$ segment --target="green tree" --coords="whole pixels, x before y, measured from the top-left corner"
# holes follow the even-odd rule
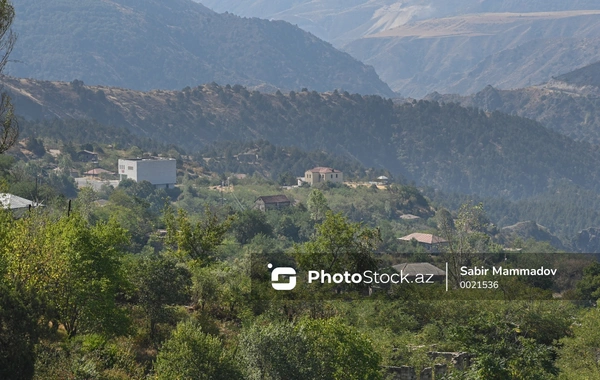
[[[598,299],[600,299],[600,263],[595,262],[590,265],[584,269],[583,278],[577,283],[576,288],[576,294],[579,299],[587,301],[591,304],[595,305]]]
[[[500,247],[492,243],[490,236],[486,233],[489,225],[489,221],[486,216],[482,203],[475,205],[468,202],[460,207],[456,220],[453,220],[450,214],[447,210],[440,210],[436,216],[438,227],[442,235],[448,242],[447,246],[444,249],[444,256],[448,263],[450,280],[457,287],[460,280],[460,266],[471,265],[477,253],[481,253],[500,250]]]
[[[245,210],[237,214],[237,217],[231,225],[231,229],[238,242],[241,244],[246,244],[257,235],[262,234],[266,236],[272,236],[272,227],[268,222],[265,213],[258,210],[251,209],[249,210]]]
[[[131,261],[129,267],[129,279],[135,288],[133,296],[134,300],[143,308],[149,321],[150,336],[154,338],[155,332],[155,327],[157,323],[167,321],[170,315],[168,306],[181,305],[185,304],[190,301],[190,296],[191,276],[188,270],[163,257],[143,257]]]
[[[379,230],[365,227],[362,223],[351,223],[340,213],[336,214],[327,210],[323,223],[316,226],[316,233],[312,240],[301,245],[295,246],[295,256],[300,267],[307,270],[323,269],[329,272],[342,272],[346,270],[358,272],[376,268],[376,261],[373,254],[381,240]]]
[[[78,213],[55,220],[44,214],[33,213],[29,217],[20,219],[15,224],[8,232],[6,238],[7,243],[0,247],[0,254],[6,264],[6,275],[17,291],[34,292],[46,306],[47,317],[53,321],[53,326],[62,325],[70,337],[82,330],[88,331],[119,332],[127,325],[115,303],[116,292],[122,283],[121,268],[121,246],[127,241],[126,232],[113,221],[90,226]]]
[[[216,259],[216,248],[223,243],[224,238],[230,227],[233,218],[230,217],[221,222],[216,214],[211,212],[207,205],[205,209],[204,219],[196,223],[192,222],[184,210],[179,209],[176,216],[171,207],[167,207],[165,211],[164,218],[167,229],[167,235],[165,241],[171,252],[181,259],[190,259],[195,261],[201,265],[208,265]]]
[[[275,323],[267,325],[254,325],[243,333],[240,344],[241,356],[247,370],[246,376],[250,379],[272,380],[295,379],[381,379],[379,369],[381,358],[373,349],[372,343],[354,328],[337,319],[327,319],[315,320],[305,319],[295,325],[288,323]]]
[[[594,308],[584,312],[579,322],[573,325],[572,336],[563,338],[560,342],[562,346],[559,352],[559,358],[556,362],[560,371],[559,380],[579,380],[596,379],[600,378],[600,365],[598,358],[600,343],[600,309]]]
[[[38,340],[40,329],[38,325],[39,313],[39,305],[33,301],[32,297],[16,291],[0,280],[0,379],[29,379],[33,377],[35,360],[35,351],[34,347]]]
[[[159,351],[154,367],[157,379],[162,380],[233,380],[242,378],[231,357],[224,348],[222,342],[216,337],[203,333],[200,327],[190,322],[181,322],[173,332],[171,337],[165,342]]]
[[[308,198],[307,203],[308,210],[313,220],[318,221],[322,220],[325,217],[326,213],[329,209],[328,205],[327,200],[322,192],[318,189],[313,188],[310,193]]]
[[[15,12],[12,3],[8,0],[0,0],[0,73],[2,73],[5,66],[16,41],[16,35],[11,28]],[[17,121],[10,98],[5,92],[0,97],[0,155],[16,143],[19,135],[19,129]]]

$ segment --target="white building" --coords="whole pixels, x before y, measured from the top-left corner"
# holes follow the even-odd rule
[[[147,181],[159,188],[173,188],[176,182],[176,160],[172,158],[146,158],[138,159],[118,159],[118,171],[121,181],[127,179],[131,179],[137,182],[143,181]]]

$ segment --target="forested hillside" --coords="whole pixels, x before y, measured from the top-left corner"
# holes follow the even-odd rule
[[[450,94],[441,95],[436,92],[429,95],[424,99],[448,102],[457,102],[464,106],[477,107],[487,111],[497,111],[529,118],[537,120],[544,125],[576,140],[586,141],[597,145],[600,141],[600,120],[599,116],[600,102],[600,80],[599,63],[595,63],[553,78],[547,82],[539,85],[510,90],[502,90],[489,86],[470,96],[462,96]]]
[[[242,173],[248,175],[258,174],[277,181],[282,185],[297,185],[297,177],[303,177],[307,169],[319,166],[331,167],[343,171],[345,179],[365,178],[367,176],[366,169],[356,160],[344,155],[330,153],[323,150],[319,151],[306,151],[292,146],[288,147],[276,146],[265,140],[257,141],[223,141],[210,144],[203,148],[196,156],[196,161],[201,163],[212,172],[221,173]],[[373,180],[380,175],[390,174],[381,170],[375,171],[371,169],[369,178]]]
[[[335,92],[322,94],[306,91],[269,95],[248,91],[243,86],[224,87],[212,84],[176,91],[156,91],[145,93],[115,88],[86,86],[79,82],[68,83],[7,79],[3,82],[11,94],[20,113],[27,117],[92,118],[101,123],[127,128],[135,135],[181,146],[192,153],[212,141],[225,140],[264,139],[278,145],[295,146],[307,150],[323,150],[347,156],[367,167],[375,167],[445,191],[513,198],[520,198],[546,191],[559,181],[565,180],[588,189],[596,189],[599,185],[597,170],[600,154],[586,143],[577,143],[530,120],[497,112],[489,113],[456,105],[424,101],[400,104],[379,97]]]
[[[30,0],[14,0],[16,15],[14,28],[20,39],[14,50],[7,72],[16,76],[50,80],[83,80],[88,83],[146,90],[155,89],[176,89],[215,81],[224,85],[238,83],[274,91],[278,88],[299,90],[303,87],[324,91],[341,88],[360,93],[393,96],[393,92],[379,78],[374,70],[312,35],[286,22],[244,18],[229,14],[218,14],[190,0],[117,0],[113,1],[67,0],[42,2]]]

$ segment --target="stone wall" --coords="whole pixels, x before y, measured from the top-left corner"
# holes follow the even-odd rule
[[[445,364],[437,364],[432,367],[423,368],[418,375],[414,367],[406,366],[397,367],[393,366],[384,367],[389,375],[386,379],[393,380],[441,380],[448,371],[448,366]],[[471,355],[464,352],[429,352],[428,354],[432,361],[438,358],[442,358],[447,362],[451,363],[455,369],[462,371],[468,368],[471,363]]]

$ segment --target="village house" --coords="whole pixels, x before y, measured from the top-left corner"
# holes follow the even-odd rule
[[[109,171],[101,168],[96,168],[94,169],[88,170],[88,171],[84,173],[84,175],[91,176],[98,176],[102,174],[110,175],[114,175],[115,173]]]
[[[172,158],[137,158],[133,159],[118,159],[118,166],[119,180],[131,179],[137,182],[148,181],[157,188],[173,188],[176,183],[176,160]]]
[[[254,208],[263,211],[270,209],[278,209],[284,207],[288,207],[291,205],[291,201],[284,195],[273,195],[271,196],[261,196],[256,199],[255,202]]]
[[[324,182],[343,183],[343,173],[340,171],[332,168],[326,167],[316,167],[305,172],[304,182],[308,183],[312,186],[319,183]]]
[[[98,154],[94,152],[86,150],[82,150],[82,151],[77,152],[78,161],[83,162],[97,162],[98,160]]]
[[[415,241],[422,246],[432,253],[436,253],[440,251],[440,248],[448,243],[448,241],[440,237],[431,234],[423,233],[413,233],[397,239],[401,240],[399,241],[410,242]]]
[[[3,209],[7,209],[11,211],[15,217],[19,217],[23,215],[25,211],[29,210],[30,208],[35,207],[42,206],[42,204],[37,202],[33,201],[8,193],[0,193],[0,205]]]

